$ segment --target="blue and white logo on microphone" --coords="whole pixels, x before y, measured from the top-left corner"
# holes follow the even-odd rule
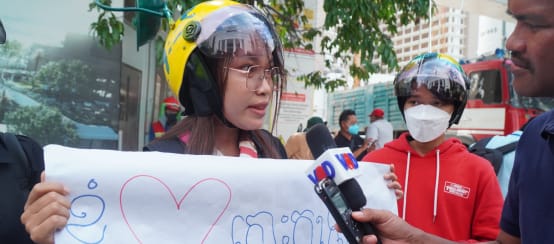
[[[337,184],[340,184],[346,180],[354,178],[362,174],[357,170],[359,166],[358,162],[352,153],[346,146],[342,148],[336,148],[327,150],[316,159],[314,164],[309,167],[306,172],[309,179],[315,184],[325,178],[329,178]]]

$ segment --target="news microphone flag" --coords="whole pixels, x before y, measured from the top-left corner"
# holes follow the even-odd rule
[[[313,155],[316,159],[313,165],[308,168],[306,172],[310,180],[316,185],[323,179],[328,178],[335,182],[344,196],[347,206],[351,209],[356,211],[360,210],[366,205],[367,201],[362,189],[358,182],[355,178],[361,175],[357,161],[350,149],[346,147],[340,148],[336,148],[336,144],[332,138],[328,129],[324,124],[319,124],[312,127],[306,133],[306,139],[309,147]],[[375,234],[374,228],[368,223],[358,223],[362,229],[364,234]],[[380,244],[381,240],[378,238],[377,243]]]
[[[315,184],[326,177],[331,179],[338,185],[349,179],[359,176],[361,174],[357,171],[358,167],[358,162],[352,153],[349,148],[338,148],[327,127],[323,124],[317,124],[309,129],[306,133],[306,137],[307,143],[314,158],[316,159],[314,164],[309,167],[306,172],[310,180]]]
[[[356,159],[348,147],[336,148],[336,144],[332,138],[328,129],[324,124],[319,124],[312,127],[306,133],[306,139],[309,147],[316,161],[306,170],[307,177],[315,184],[326,178],[333,180],[338,186],[345,197],[349,207],[354,210],[358,210],[362,208],[366,205],[367,201],[359,183],[355,178],[361,175],[358,163]]]
[[[309,179],[315,184],[324,179],[324,178],[328,178],[334,181],[338,185],[339,185],[348,180],[361,175],[359,171],[357,170],[359,166],[357,161],[351,151],[347,148],[334,148],[327,150],[316,159],[314,164],[313,164],[305,171]]]

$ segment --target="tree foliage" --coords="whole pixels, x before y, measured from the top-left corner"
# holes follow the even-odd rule
[[[93,32],[97,35],[99,43],[105,47],[109,50],[115,45],[119,43],[124,33],[124,27],[123,23],[116,18],[115,14],[109,11],[106,11],[98,7],[95,1],[89,4],[89,11],[96,10],[99,14],[97,21],[92,23],[90,27]],[[111,6],[111,0],[101,0],[100,2],[106,5]]]
[[[312,26],[307,16],[303,0],[238,0],[241,2],[257,6],[267,15],[275,26],[285,48],[300,48],[312,50],[314,40],[320,40],[321,50],[313,50],[322,55],[328,55],[333,58],[324,61],[329,69],[333,63],[349,66],[349,75],[363,79],[368,79],[370,74],[375,73],[383,69],[373,62],[374,58],[379,58],[386,68],[390,70],[398,68],[396,56],[390,36],[396,34],[398,26],[420,21],[422,17],[426,19],[430,0],[324,0],[325,21],[322,26]],[[120,41],[123,34],[123,25],[113,14],[99,8],[94,1],[89,5],[89,11],[96,10],[100,12],[98,20],[91,25],[91,29],[102,45],[109,48]],[[321,71],[316,71],[312,73],[301,75],[300,79],[304,81],[306,86],[321,88],[331,91],[338,87],[346,85],[346,81],[342,79],[330,79]],[[167,0],[167,6],[174,14],[179,15],[189,8],[200,2],[200,0]],[[164,39],[159,35],[156,39],[156,48],[161,55]],[[359,55],[360,63],[356,65],[353,59],[354,54]],[[167,21],[163,21],[162,29],[167,32],[168,26]],[[98,0],[104,4],[110,5],[112,0]]]
[[[88,82],[93,77],[91,68],[79,60],[63,60],[61,61],[52,61],[44,65],[39,69],[34,77],[35,83],[41,85],[41,92],[48,97],[58,97],[62,103],[73,100],[81,100],[89,98],[93,95]]]
[[[48,108],[45,106],[38,106],[34,107],[21,107],[13,111],[6,113],[5,118],[5,123],[9,125],[9,130],[15,132],[27,135],[30,135],[42,145],[55,144],[74,146],[78,139],[75,125],[72,123],[64,120],[62,113],[56,109]]]
[[[0,56],[3,57],[12,58],[10,57],[15,57],[19,56],[22,52],[23,48],[22,44],[16,41],[12,41],[8,40],[2,45],[0,45]]]

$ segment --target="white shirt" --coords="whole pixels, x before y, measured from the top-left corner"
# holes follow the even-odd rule
[[[366,140],[371,142],[375,141],[375,149],[379,149],[384,147],[384,144],[389,142],[393,140],[393,127],[391,123],[384,119],[379,119],[369,124],[366,134]]]

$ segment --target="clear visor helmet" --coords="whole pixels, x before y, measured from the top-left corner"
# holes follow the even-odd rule
[[[202,53],[208,57],[216,58],[232,56],[246,56],[267,55],[272,60],[274,65],[278,66],[282,65],[282,56],[280,42],[274,31],[263,14],[253,7],[246,5],[232,5],[215,11],[201,20],[200,22],[202,29],[196,40],[197,46]]]
[[[469,83],[465,73],[457,61],[448,55],[436,53],[428,53],[419,56],[410,61],[396,77],[394,81],[395,94],[399,100],[400,111],[402,111],[405,100],[413,94],[411,93],[422,86],[427,89],[440,100],[454,104],[455,110],[449,124],[456,124],[459,120],[464,109],[467,99],[467,92]]]

